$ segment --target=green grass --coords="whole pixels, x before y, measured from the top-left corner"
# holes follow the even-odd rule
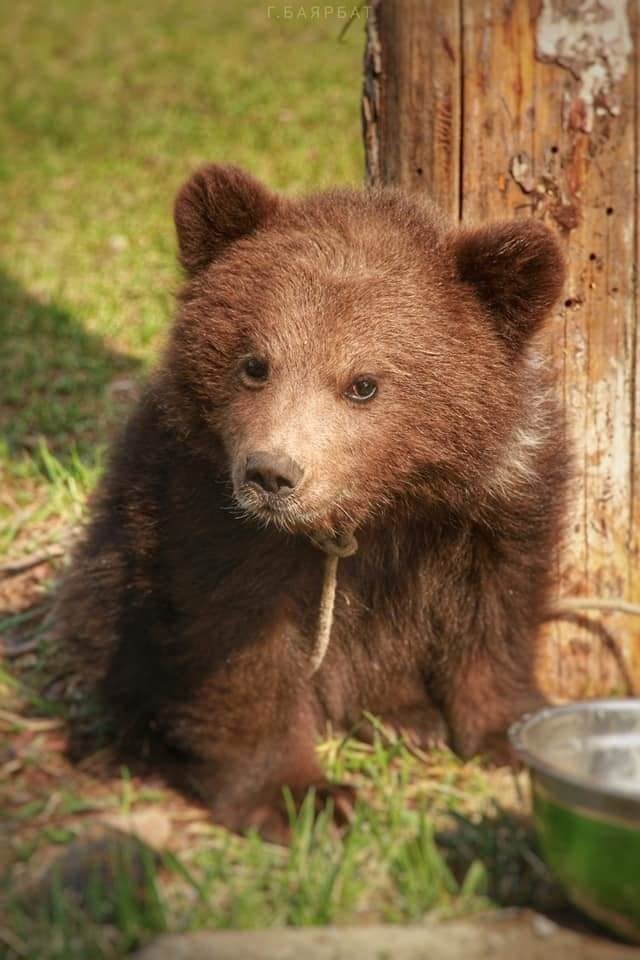
[[[182,837],[179,853],[169,849],[159,855],[136,843],[117,840],[101,863],[94,860],[78,894],[51,868],[41,883],[24,891],[9,878],[7,957],[18,957],[24,944],[41,960],[118,957],[162,931],[352,923],[417,921],[429,913],[441,919],[486,909],[494,904],[534,903],[549,890],[548,878],[531,845],[530,836],[490,798],[496,783],[479,763],[465,766],[446,753],[433,755],[427,764],[398,739],[380,736],[372,747],[348,741],[327,741],[321,753],[331,776],[346,776],[363,790],[352,824],[338,837],[328,811],[314,818],[310,796],[297,817],[292,812],[293,840],[289,849],[263,843],[256,835],[238,839],[204,820],[195,821],[189,843]],[[94,809],[133,811],[159,799],[125,776],[120,790],[85,803],[67,794],[63,811],[68,816]],[[74,833],[59,829],[52,841],[65,844]],[[34,859],[40,846],[23,851],[25,860]],[[41,808],[25,815],[43,817]]]
[[[15,558],[66,542],[83,517],[87,495],[98,478],[107,445],[162,343],[178,279],[171,211],[174,192],[195,165],[212,160],[242,164],[273,187],[291,192],[361,180],[363,164],[359,117],[362,20],[337,41],[344,20],[269,20],[266,5],[252,0],[55,0],[23,0],[4,11],[0,32],[0,194],[0,556]],[[56,569],[44,573],[0,581],[0,634],[6,642],[37,643],[37,647],[0,667],[0,818],[9,825],[0,876],[0,957],[46,960],[117,957],[161,930],[418,919],[432,911],[446,916],[496,903],[533,902],[547,883],[526,829],[494,803],[497,792],[512,810],[520,805],[509,776],[489,774],[479,763],[464,766],[448,754],[422,757],[382,730],[373,746],[329,739],[320,749],[328,773],[359,788],[355,821],[338,837],[327,814],[313,821],[310,803],[293,822],[293,844],[288,850],[228,835],[168,790],[124,776],[98,777],[71,766],[64,757],[65,693],[40,607]],[[171,825],[171,839],[160,856],[134,853],[135,861],[117,859],[110,882],[79,901],[44,868],[108,817],[149,809],[164,811]]]
[[[26,0],[3,12],[0,41],[3,70],[0,75],[0,246],[0,545],[5,546],[17,513],[54,493],[57,484],[48,473],[42,451],[49,450],[65,468],[94,470],[105,442],[127,407],[117,399],[130,391],[154,359],[171,315],[173,294],[178,283],[171,209],[176,188],[196,165],[211,160],[241,164],[275,188],[294,192],[341,182],[358,182],[362,175],[359,113],[362,24],[353,24],[342,42],[337,39],[344,22],[334,17],[315,21],[269,19],[266,4],[252,0],[142,0],[134,5],[125,0]],[[56,500],[50,521],[66,522],[65,505]]]
[[[442,919],[503,905],[529,905],[545,909],[563,904],[536,852],[530,826],[522,817],[521,783],[506,770],[491,771],[479,760],[464,764],[447,751],[420,752],[379,724],[373,745],[332,736],[319,746],[319,759],[331,779],[352,783],[358,794],[354,819],[339,833],[328,810],[314,818],[311,796],[298,814],[290,810],[293,838],[289,849],[263,843],[256,834],[241,839],[212,824],[204,812],[152,780],[109,772],[98,753],[87,770],[72,767],[62,754],[60,739],[66,715],[63,701],[50,684],[57,662],[44,637],[38,653],[23,658],[19,676],[0,671],[0,691],[15,712],[0,710],[0,730],[15,747],[22,764],[0,790],[0,818],[7,828],[10,866],[0,883],[0,955],[4,958],[36,957],[40,960],[112,960],[164,931],[325,924],[420,921],[427,915]],[[90,851],[95,838],[151,813],[161,818],[168,830],[159,853],[119,835],[98,858],[92,856],[69,874],[65,865],[73,850]],[[9,623],[7,617],[0,627],[6,635],[25,630],[25,622]]]

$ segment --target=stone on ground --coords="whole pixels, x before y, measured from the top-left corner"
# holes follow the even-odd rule
[[[440,960],[640,960],[640,949],[616,943],[606,938],[571,931],[560,927],[546,918],[527,911],[507,911],[476,918],[419,926],[380,926],[308,928],[271,930],[202,932],[161,937],[136,954],[134,960]]]

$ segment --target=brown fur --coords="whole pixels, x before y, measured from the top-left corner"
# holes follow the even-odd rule
[[[161,756],[166,771],[204,798],[220,822],[238,830],[255,823],[269,837],[287,834],[280,792],[288,784],[298,800],[315,784],[320,802],[333,793],[343,814],[349,806],[349,791],[326,783],[314,757],[314,741],[326,725],[354,730],[368,710],[407,730],[424,746],[444,736],[464,756],[494,745],[512,720],[542,701],[533,681],[537,633],[548,589],[551,551],[558,540],[567,468],[561,419],[532,342],[561,290],[564,264],[547,228],[531,220],[471,230],[452,229],[428,204],[394,190],[336,190],[299,200],[281,199],[235,168],[207,167],[195,174],[178,195],[175,212],[181,259],[188,275],[168,349],[117,447],[94,504],[92,521],[60,596],[59,622],[86,671],[92,670],[116,719],[123,744]],[[359,552],[341,562],[331,643],[322,668],[311,679],[308,667],[322,582],[323,556],[309,538],[356,528]],[[281,510],[269,513],[243,479],[244,464],[256,450],[285,454],[302,467],[305,476]],[[238,367],[248,354],[269,362],[269,377],[261,389],[247,388]],[[376,376],[379,392],[369,403],[354,403],[343,396],[355,376]]]

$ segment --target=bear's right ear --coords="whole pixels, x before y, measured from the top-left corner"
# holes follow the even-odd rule
[[[253,232],[266,221],[278,205],[278,199],[253,177],[238,168],[231,166],[208,165],[197,170],[178,192],[173,210],[178,240],[180,262],[189,276],[193,276],[207,267],[231,243]]]
[[[511,350],[518,351],[539,327],[549,313],[560,294],[565,279],[565,266],[560,246],[549,229],[538,220],[525,219],[489,224],[483,227],[459,230],[454,237],[456,268],[458,279],[471,288],[488,311],[495,325],[496,331]]]

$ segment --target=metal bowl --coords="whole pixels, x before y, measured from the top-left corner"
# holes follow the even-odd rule
[[[640,942],[640,699],[586,701],[544,710],[524,718],[511,728],[510,737],[515,750],[530,770],[535,823],[543,855],[574,903],[594,919],[628,939]]]

